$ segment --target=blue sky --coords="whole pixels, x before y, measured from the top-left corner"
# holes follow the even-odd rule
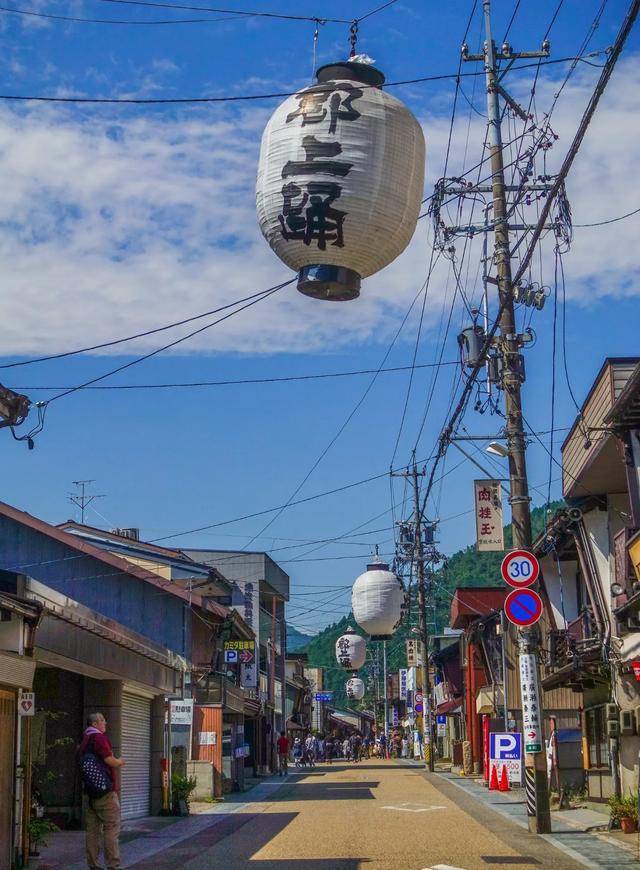
[[[254,103],[177,107],[68,105],[0,102],[0,148],[4,190],[0,210],[3,347],[2,365],[122,337],[210,310],[290,277],[259,234],[253,211],[259,133],[278,100]],[[347,420],[369,386],[369,393],[296,497],[301,498],[386,472],[392,460],[408,384],[408,372],[371,375],[294,382],[163,390],[81,391],[52,404],[34,451],[2,434],[4,500],[55,523],[75,514],[66,500],[74,479],[94,478],[96,492],[104,494],[87,516],[97,526],[139,525],[145,538],[160,538],[203,525],[227,523],[206,533],[167,539],[174,545],[266,548],[291,573],[293,593],[290,621],[316,629],[337,617],[349,603],[348,587],[363,568],[375,542],[388,554],[393,536],[389,480],[383,479],[288,509],[262,533],[271,515],[230,524],[228,520],[285,503]],[[293,89],[311,80],[314,24],[256,19],[190,24],[134,26],[65,23],[4,13],[1,94],[144,98],[256,94]],[[178,347],[103,382],[115,385],[271,378],[378,368],[426,275],[431,238],[426,217],[404,255],[384,272],[368,280],[357,303],[330,305],[303,298],[291,287]],[[574,392],[581,401],[605,357],[637,352],[638,272],[637,217],[604,227],[576,229],[572,250],[565,255],[568,370]],[[634,32],[567,184],[575,225],[615,217],[640,206],[636,177],[640,108],[639,37]],[[472,2],[440,4],[403,0],[361,24],[358,47],[373,57],[390,82],[457,71],[459,48]],[[188,331],[181,328],[119,347],[114,351],[0,371],[0,381],[42,399],[131,360]],[[441,518],[440,547],[448,554],[473,540],[472,467],[451,448],[444,470],[450,471],[429,510]],[[442,173],[454,88],[450,81],[393,88],[423,123],[428,147],[425,196]],[[440,347],[453,293],[453,276],[444,260],[433,274],[417,354],[419,364],[457,360],[456,334],[470,318],[456,301],[444,352]],[[526,415],[538,432],[549,430],[553,299],[530,321],[538,340],[527,353]],[[449,171],[453,175],[479,161],[484,135],[482,82],[468,77],[456,113]],[[563,91],[551,121],[559,138],[547,155],[547,172],[557,170],[600,70],[581,63]],[[18,8],[49,14],[135,21],[203,17],[195,13],[87,0],[76,2],[39,1]],[[600,2],[565,0],[551,33],[553,58],[573,56],[585,35]],[[515,49],[538,48],[557,1],[522,2],[508,36]],[[424,368],[415,375],[394,464],[407,463],[421,423],[434,369]],[[441,368],[416,454],[423,460],[433,449],[459,369],[450,364]],[[254,0],[249,9],[345,18],[361,16],[376,4]],[[562,311],[559,305],[555,427],[568,427],[575,416],[562,365]],[[317,64],[348,54],[348,25],[320,25]],[[410,365],[418,328],[418,302],[387,357],[387,367]],[[612,42],[628,3],[610,0],[588,49],[603,49]],[[528,454],[535,503],[543,503],[549,478],[548,455],[535,442]],[[543,68],[534,104],[540,118],[551,104],[568,66]],[[477,302],[480,242],[469,244],[463,272],[470,301]],[[471,433],[498,433],[500,418],[468,412],[463,423]],[[531,278],[554,285],[554,252],[547,241]],[[496,0],[494,34],[500,40],[516,3]],[[510,77],[508,87],[527,104],[533,70]],[[304,542],[343,535],[361,525],[351,538],[315,550]],[[480,19],[476,13],[468,36],[472,51],[480,45]],[[552,470],[551,496],[560,494],[557,465]],[[394,484],[394,503],[403,498],[401,483]]]

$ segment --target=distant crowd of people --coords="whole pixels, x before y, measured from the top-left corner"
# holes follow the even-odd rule
[[[283,731],[277,740],[278,764],[279,776],[286,776],[288,772],[288,762],[292,760],[296,768],[305,767],[313,768],[319,762],[330,763],[340,760],[357,763],[365,759],[373,758],[386,759],[392,757],[397,758],[422,757],[420,734],[414,746],[413,733],[400,729],[394,729],[388,736],[383,733],[377,735],[370,733],[364,735],[358,731],[347,736],[315,734],[309,734],[303,737],[296,737],[292,743]]]

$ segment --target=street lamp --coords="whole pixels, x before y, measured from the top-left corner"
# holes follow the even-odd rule
[[[487,453],[498,456],[506,459],[509,455],[509,449],[504,445],[496,441],[492,441],[485,449]]]

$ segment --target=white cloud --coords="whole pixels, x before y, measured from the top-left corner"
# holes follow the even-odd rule
[[[230,108],[187,111],[178,116],[153,109],[138,113],[57,109],[41,105],[18,109],[0,106],[0,160],[3,196],[0,200],[0,275],[3,303],[3,354],[35,354],[53,352],[142,330],[210,309],[275,283],[292,274],[270,252],[257,227],[254,209],[255,172],[260,131],[269,113],[264,107],[240,112]],[[409,249],[394,265],[366,282],[359,302],[332,306],[303,298],[292,288],[184,344],[182,350],[257,352],[326,350],[391,334],[425,276],[428,228],[423,220]],[[602,101],[568,185],[576,223],[610,217],[638,207],[633,180],[640,127],[640,69],[627,59]],[[578,231],[570,259],[571,293],[597,295],[638,293],[637,224],[632,220],[605,228]],[[595,71],[576,75],[564,94],[554,121],[561,138],[549,158],[550,167],[557,168],[588,99]],[[444,113],[424,118],[428,145],[428,190],[442,167],[449,121]],[[438,272],[426,316],[439,315],[446,275]],[[458,127],[450,171],[457,171],[466,136],[466,121]],[[473,117],[469,154],[478,154],[483,135],[481,118]],[[538,89],[538,107],[547,105],[555,83],[541,82]],[[127,349],[148,349],[162,342],[152,337]]]

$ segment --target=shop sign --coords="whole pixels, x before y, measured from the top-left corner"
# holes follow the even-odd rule
[[[474,485],[474,506],[476,518],[477,541],[476,548],[478,552],[489,552],[504,551],[503,521],[500,480],[475,480]]]
[[[213,745],[217,745],[217,732],[213,731],[208,732],[199,732],[199,746]]]
[[[408,680],[408,673],[407,669],[399,669],[399,696],[400,700],[407,700]]]
[[[183,699],[179,700],[172,700],[170,703],[171,725],[192,725],[193,713],[193,699]]]

